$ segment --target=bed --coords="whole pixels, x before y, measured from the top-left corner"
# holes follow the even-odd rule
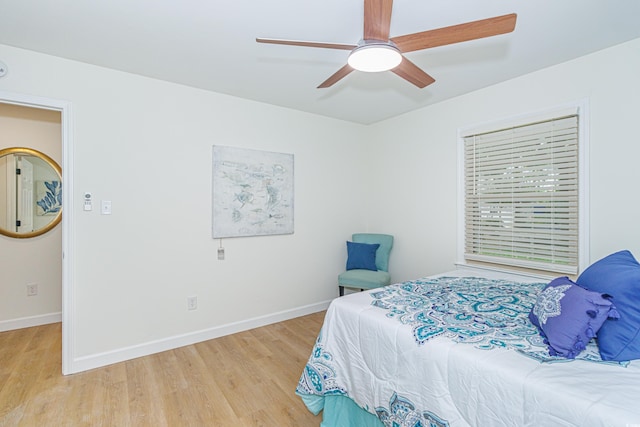
[[[593,339],[575,359],[550,356],[546,343],[528,317],[537,296],[549,282],[543,280],[470,269],[459,269],[441,275],[400,283],[377,289],[351,294],[334,300],[327,311],[322,328],[299,382],[296,392],[313,413],[323,412],[323,427],[356,426],[440,427],[477,426],[601,426],[640,427],[640,360],[624,361],[603,361]]]

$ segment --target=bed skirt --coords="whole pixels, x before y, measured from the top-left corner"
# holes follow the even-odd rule
[[[324,396],[299,394],[305,404],[310,411],[316,415],[323,410],[323,420],[319,427],[351,427],[355,426],[362,427],[384,427],[383,423],[374,415],[359,407],[353,400],[348,397],[340,395],[332,395]]]

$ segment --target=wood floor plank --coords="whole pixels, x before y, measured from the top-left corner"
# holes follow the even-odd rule
[[[25,332],[13,331],[8,331],[0,333],[0,341],[2,344],[0,347],[0,372],[11,372],[15,364],[20,362],[21,355],[25,352],[26,348],[30,343],[32,338],[36,332],[36,328],[27,328],[19,331],[23,331]]]
[[[287,427],[318,427],[322,418],[310,413],[294,391],[322,324],[325,312],[321,312],[267,326],[77,374],[65,376],[61,375],[61,324],[47,325],[0,333],[0,427],[64,426],[171,427],[180,426]]]

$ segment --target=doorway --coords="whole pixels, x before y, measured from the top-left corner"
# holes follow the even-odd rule
[[[62,244],[62,302],[61,306],[62,328],[62,371],[64,375],[74,373],[72,348],[74,339],[73,316],[74,310],[72,297],[73,293],[73,238],[73,178],[73,168],[71,124],[71,103],[64,101],[0,91],[0,103],[46,110],[60,111],[60,116],[62,151],[61,161],[62,175],[62,187],[63,195],[62,206],[63,212],[61,224]]]

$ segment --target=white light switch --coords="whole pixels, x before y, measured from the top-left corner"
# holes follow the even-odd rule
[[[101,214],[104,215],[111,215],[112,213],[112,203],[111,201],[103,200],[101,202]]]

